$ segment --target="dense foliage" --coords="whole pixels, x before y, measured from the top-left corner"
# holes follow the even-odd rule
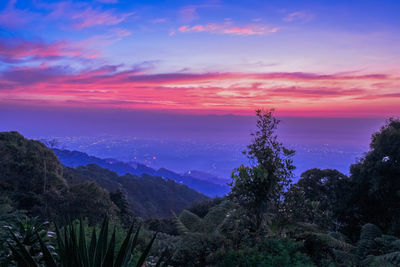
[[[400,210],[399,206],[400,200],[400,120],[391,119],[381,130],[372,136],[372,141],[370,145],[371,150],[357,163],[351,166],[350,170],[351,174],[351,190],[349,205],[349,209],[346,214],[349,218],[346,222],[351,226],[369,222],[376,224],[384,230],[396,235],[400,235]]]
[[[293,164],[291,157],[295,151],[287,149],[278,140],[275,131],[279,121],[273,117],[272,111],[257,111],[257,129],[247,150],[249,164],[235,169],[232,176],[231,192],[225,197],[210,199],[170,180],[149,176],[120,175],[95,165],[82,166],[74,169],[62,166],[54,155],[38,142],[25,139],[17,133],[0,133],[0,222],[5,230],[0,232],[0,264],[26,266],[21,261],[47,266],[93,266],[89,256],[97,255],[90,247],[100,247],[96,266],[116,266],[121,249],[125,251],[125,267],[144,262],[150,266],[168,262],[168,266],[400,266],[400,119],[391,119],[373,136],[369,151],[356,163],[351,166],[349,177],[333,169],[311,169],[303,173],[297,183],[291,183]],[[137,243],[135,249],[123,247],[128,236]],[[110,231],[106,221],[98,225],[106,213],[115,229]],[[137,227],[140,223],[144,224],[139,237],[132,232],[133,226]],[[84,221],[68,223],[65,215],[75,218],[84,217]],[[47,219],[58,222],[60,229],[49,223]]]
[[[64,175],[67,181],[71,184],[80,184],[89,181],[96,183],[113,194],[119,192],[125,195],[129,204],[130,209],[134,212],[135,215],[146,219],[151,218],[172,216],[173,212],[178,213],[190,205],[196,202],[209,199],[207,197],[185,186],[168,179],[164,179],[144,174],[140,177],[134,175],[128,174],[121,176],[114,172],[100,167],[94,164],[90,164],[86,166],[80,166],[76,168],[64,167]]]
[[[10,229],[9,230],[13,244],[8,246],[11,252],[7,262],[19,266],[28,266],[30,267],[43,266],[56,267],[54,266],[73,267],[77,266],[86,267],[95,267],[99,266],[103,267],[142,266],[146,259],[153,243],[156,237],[155,233],[141,255],[137,257],[135,248],[138,243],[139,227],[134,235],[133,224],[122,238],[118,236],[117,231],[115,226],[110,236],[108,217],[102,223],[98,235],[93,227],[89,239],[86,234],[88,229],[82,220],[78,223],[72,222],[60,229],[55,224],[56,235],[53,240],[43,225],[36,222],[26,225],[22,224],[17,233]],[[159,257],[157,265],[166,264],[165,257]],[[52,241],[56,243],[56,248],[53,247]],[[120,245],[117,238],[121,239]]]

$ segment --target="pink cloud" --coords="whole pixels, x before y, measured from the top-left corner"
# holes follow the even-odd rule
[[[29,41],[21,39],[2,39],[0,43],[0,59],[6,62],[11,62],[26,59],[55,59],[63,57],[78,58],[93,58],[97,56],[95,52],[88,50],[82,48],[67,41],[59,41],[54,43],[50,43]]]
[[[297,11],[290,13],[284,17],[284,21],[290,22],[297,21],[309,21],[313,19],[314,17],[314,15],[308,12],[304,11]]]
[[[120,28],[115,28],[110,30],[106,33],[98,35],[95,35],[85,40],[79,42],[76,44],[82,47],[96,47],[96,48],[108,46],[113,44],[131,35],[133,33],[132,32],[126,29]]]
[[[182,21],[186,22],[190,22],[198,18],[197,9],[197,7],[195,6],[184,6],[186,7],[182,7],[179,11],[179,14]]]
[[[51,67],[41,66],[40,68],[36,67],[13,68],[2,72],[2,77],[9,75],[17,77],[19,74],[26,73],[28,77],[36,76],[44,79],[35,78],[35,81],[29,80],[30,83],[37,81],[41,83],[49,83],[54,82],[53,78],[62,83],[71,83],[116,84],[127,84],[157,86],[161,86],[187,84],[211,84],[215,82],[233,83],[238,82],[243,82],[251,84],[255,90],[254,84],[259,89],[265,84],[271,84],[269,87],[272,92],[277,92],[288,93],[301,91],[305,94],[318,94],[319,91],[321,95],[333,94],[339,92],[338,90],[346,89],[348,92],[361,93],[362,89],[354,89],[354,83],[363,83],[374,89],[377,81],[390,81],[399,83],[400,79],[383,74],[352,75],[352,76],[329,74],[301,73],[298,72],[260,73],[171,73],[147,74],[142,71],[147,69],[146,64],[142,68],[141,65],[134,69],[125,71],[118,71],[118,66],[105,66],[101,68],[75,73],[69,72],[63,67]],[[275,82],[282,82],[286,84],[292,82],[302,86],[284,87],[276,87]],[[338,88],[341,84],[346,85],[346,88]],[[331,83],[334,86],[327,87],[326,85]],[[24,82],[23,77],[19,81]],[[330,87],[333,91],[327,91]],[[247,86],[242,88],[250,88]]]
[[[221,24],[210,23],[205,25],[196,25],[192,26],[184,25],[179,28],[178,27],[178,31],[183,33],[194,32],[207,32],[216,34],[239,35],[244,35],[242,36],[251,35],[262,35],[279,32],[279,28],[275,27],[271,27],[266,25],[261,25],[255,24],[243,26],[233,26],[229,20],[227,23]]]
[[[384,80],[389,77],[385,74],[370,74],[360,75],[352,74],[354,75],[344,74],[318,74],[314,73],[294,72],[273,72],[271,73],[262,73],[254,74],[254,77],[265,79],[276,79],[299,80],[361,80]]]
[[[44,4],[39,2],[36,4],[38,8],[49,11],[49,14],[44,18],[52,21],[56,20],[64,22],[70,24],[72,28],[76,29],[80,29],[103,25],[110,26],[119,24],[123,22],[128,18],[135,14],[135,12],[126,12],[122,13],[118,12],[114,9],[106,9],[94,8],[93,5],[84,2],[80,2],[62,1],[63,2],[48,3]],[[114,1],[110,1],[106,0],[107,3],[114,3]]]
[[[40,103],[44,105],[71,106],[84,104],[89,107],[141,109],[163,109],[209,111],[244,113],[259,107],[275,107],[289,114],[297,114],[298,111],[309,112],[325,110],[333,113],[353,109],[353,115],[357,111],[364,112],[370,104],[387,112],[400,112],[398,93],[392,89],[393,84],[400,85],[400,78],[382,74],[326,74],[304,73],[169,73],[148,74],[146,66],[139,65],[135,68],[121,71],[119,66],[110,65],[95,69],[90,69],[82,71],[74,71],[68,67],[43,65],[36,67],[28,67],[12,68],[0,73],[0,103]],[[376,83],[392,85],[380,88],[381,95],[376,94]]]
[[[370,100],[381,99],[381,98],[385,99],[390,99],[399,98],[400,100],[400,93],[389,93],[385,94],[374,94],[362,96],[358,96],[353,99],[358,100]]]
[[[0,26],[2,26],[6,28],[17,28],[27,24],[33,20],[36,16],[35,14],[28,11],[28,10],[15,9],[16,0],[10,0],[4,10],[0,12]]]
[[[116,25],[124,21],[130,16],[132,16],[136,12],[125,13],[116,15],[109,11],[102,11],[94,9],[88,7],[83,11],[75,13],[72,17],[73,20],[77,20],[80,22],[74,23],[73,27],[79,29],[101,25]]]
[[[363,89],[347,89],[331,87],[310,87],[312,88],[304,87],[300,87],[292,86],[294,87],[284,88],[286,87],[273,89],[268,90],[271,96],[288,96],[296,98],[309,98],[307,99],[316,98],[332,98],[352,96],[357,95],[361,95],[368,92]]]

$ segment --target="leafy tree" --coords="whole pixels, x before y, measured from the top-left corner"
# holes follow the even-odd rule
[[[124,225],[127,226],[132,222],[133,216],[131,209],[130,209],[128,200],[126,195],[120,188],[114,192],[110,192],[110,198],[114,204],[118,207],[119,211],[118,210],[118,215]]]
[[[18,209],[32,210],[36,206],[40,206],[44,207],[39,215],[46,214],[51,203],[45,198],[41,197],[46,194],[50,195],[67,187],[66,182],[63,178],[62,173],[62,166],[54,153],[44,145],[38,141],[25,139],[23,136],[16,132],[0,132],[0,189],[12,199]]]
[[[394,234],[400,234],[400,119],[390,119],[380,130],[372,136],[372,140],[370,146],[370,151],[357,163],[352,165],[350,169],[351,175],[351,198],[345,211],[347,214],[346,221],[349,226],[349,232],[356,232],[360,225],[367,223],[372,223],[377,225],[385,231]]]
[[[222,247],[224,243],[224,238],[220,235],[214,234],[192,233],[188,233],[180,239],[177,243],[175,247],[175,251],[172,258],[170,262],[172,266],[186,266],[190,267],[201,266],[211,266],[215,265],[215,261],[212,257],[216,252],[216,251]]]
[[[218,205],[222,202],[224,201],[225,197],[224,198],[220,197],[217,197],[212,199],[195,203],[186,209],[188,210],[200,217],[202,218],[203,217],[210,211],[210,209]]]
[[[266,111],[264,110],[256,110],[257,120],[256,124],[257,128],[256,132],[251,134],[253,138],[252,142],[245,152],[253,166],[241,166],[233,171],[232,177],[231,190],[229,196],[243,207],[246,212],[250,222],[253,222],[253,230],[258,230],[265,214],[273,207],[278,205],[285,187],[287,187],[291,180],[294,168],[291,157],[294,155],[294,151],[286,148],[279,142],[275,133],[279,120],[273,116],[273,110]]]
[[[305,198],[311,201],[319,201],[323,209],[333,206],[337,203],[339,198],[342,198],[339,194],[342,189],[344,188],[344,184],[348,181],[348,177],[340,172],[334,169],[323,169],[323,170],[314,168],[306,171],[301,174],[301,178],[296,185],[304,190],[305,194]]]
[[[118,209],[116,205],[112,201],[108,192],[97,184],[93,182],[85,182],[85,183],[73,185],[70,189],[68,200],[64,209],[65,213],[71,218],[87,218],[90,224],[94,224],[99,223],[104,214],[107,214],[112,217],[117,215]]]
[[[328,230],[338,231],[341,225],[339,218],[341,216],[340,212],[346,204],[346,196],[349,191],[349,180],[347,176],[334,169],[326,169],[322,170],[317,168],[308,170],[301,174],[301,178],[297,183],[292,185],[284,195],[284,207],[286,215],[292,220],[318,224]]]
[[[158,232],[164,233],[169,235],[173,235],[175,236],[179,234],[176,228],[176,220],[173,218],[168,218],[164,219],[150,219],[145,221],[145,224],[148,230]]]

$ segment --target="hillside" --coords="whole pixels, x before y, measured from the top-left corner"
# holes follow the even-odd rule
[[[27,139],[17,132],[0,132],[0,187],[1,195],[9,198],[17,209],[27,210],[30,214],[45,217],[62,217],[68,215],[74,217],[87,217],[97,221],[107,210],[112,214],[117,213],[119,206],[111,200],[110,195],[119,189],[123,189],[133,213],[144,218],[172,216],[172,211],[178,213],[193,203],[207,199],[207,197],[185,186],[171,180],[145,175],[141,177],[134,175],[128,175],[120,176],[116,173],[93,164],[85,167],[72,168],[63,166],[53,151],[38,141]]]
[[[89,164],[96,164],[101,167],[114,171],[120,175],[131,174],[140,176],[144,174],[154,176],[159,176],[165,178],[171,179],[177,182],[185,185],[197,191],[210,197],[223,196],[229,192],[229,188],[224,181],[204,172],[194,171],[182,175],[167,169],[163,168],[156,170],[139,163],[128,163],[109,158],[103,159],[89,155],[85,153],[77,151],[62,150],[58,149],[53,149],[55,153],[63,164],[70,167],[85,166]]]
[[[174,181],[144,174],[141,178],[135,175],[128,174],[120,176],[115,172],[102,168],[94,164],[90,164],[86,166],[80,166],[76,168],[64,167],[64,176],[70,184],[80,183],[86,181],[92,181],[97,183],[111,193],[119,189],[126,193],[131,209],[136,215],[143,218],[160,217],[169,217],[173,215],[172,211],[178,213],[191,204],[200,201],[207,200],[207,197],[191,189],[184,185],[179,184]]]

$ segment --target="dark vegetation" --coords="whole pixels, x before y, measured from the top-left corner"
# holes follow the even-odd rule
[[[93,164],[85,166],[80,166],[74,169],[67,167],[64,168],[64,175],[69,184],[74,185],[79,185],[94,182],[110,192],[114,198],[125,197],[131,209],[135,215],[147,219],[157,217],[166,217],[171,216],[174,212],[178,213],[191,204],[200,201],[208,199],[209,198],[191,189],[184,185],[179,184],[172,180],[146,175],[145,174],[140,177],[133,175],[127,174],[123,176],[119,176],[114,172],[102,168]]]
[[[54,153],[39,142],[25,139],[16,132],[0,134],[0,221],[2,228],[0,235],[0,265],[19,266],[142,266],[267,266],[400,266],[400,119],[390,119],[372,138],[370,149],[359,161],[351,166],[349,177],[333,169],[312,169],[303,173],[297,183],[292,183],[294,164],[291,159],[294,152],[278,141],[275,130],[279,122],[270,111],[257,111],[257,130],[253,135],[253,140],[245,152],[249,159],[249,165],[242,165],[233,171],[230,193],[223,197],[211,199],[171,180],[145,175],[141,177],[130,174],[121,175],[93,164],[72,168],[61,165]]]
[[[0,133],[0,186],[2,194],[8,197],[12,202],[13,207],[19,210],[27,210],[30,216],[37,216],[53,220],[67,215],[73,218],[83,216],[88,217],[91,223],[99,222],[105,213],[114,216],[122,209],[133,211],[135,215],[143,218],[172,216],[173,212],[178,213],[191,204],[208,198],[184,185],[178,184],[172,180],[146,175],[140,177],[133,175],[120,176],[113,172],[95,165],[81,166],[74,169],[62,165],[52,150],[37,141],[27,139],[15,132]]]

